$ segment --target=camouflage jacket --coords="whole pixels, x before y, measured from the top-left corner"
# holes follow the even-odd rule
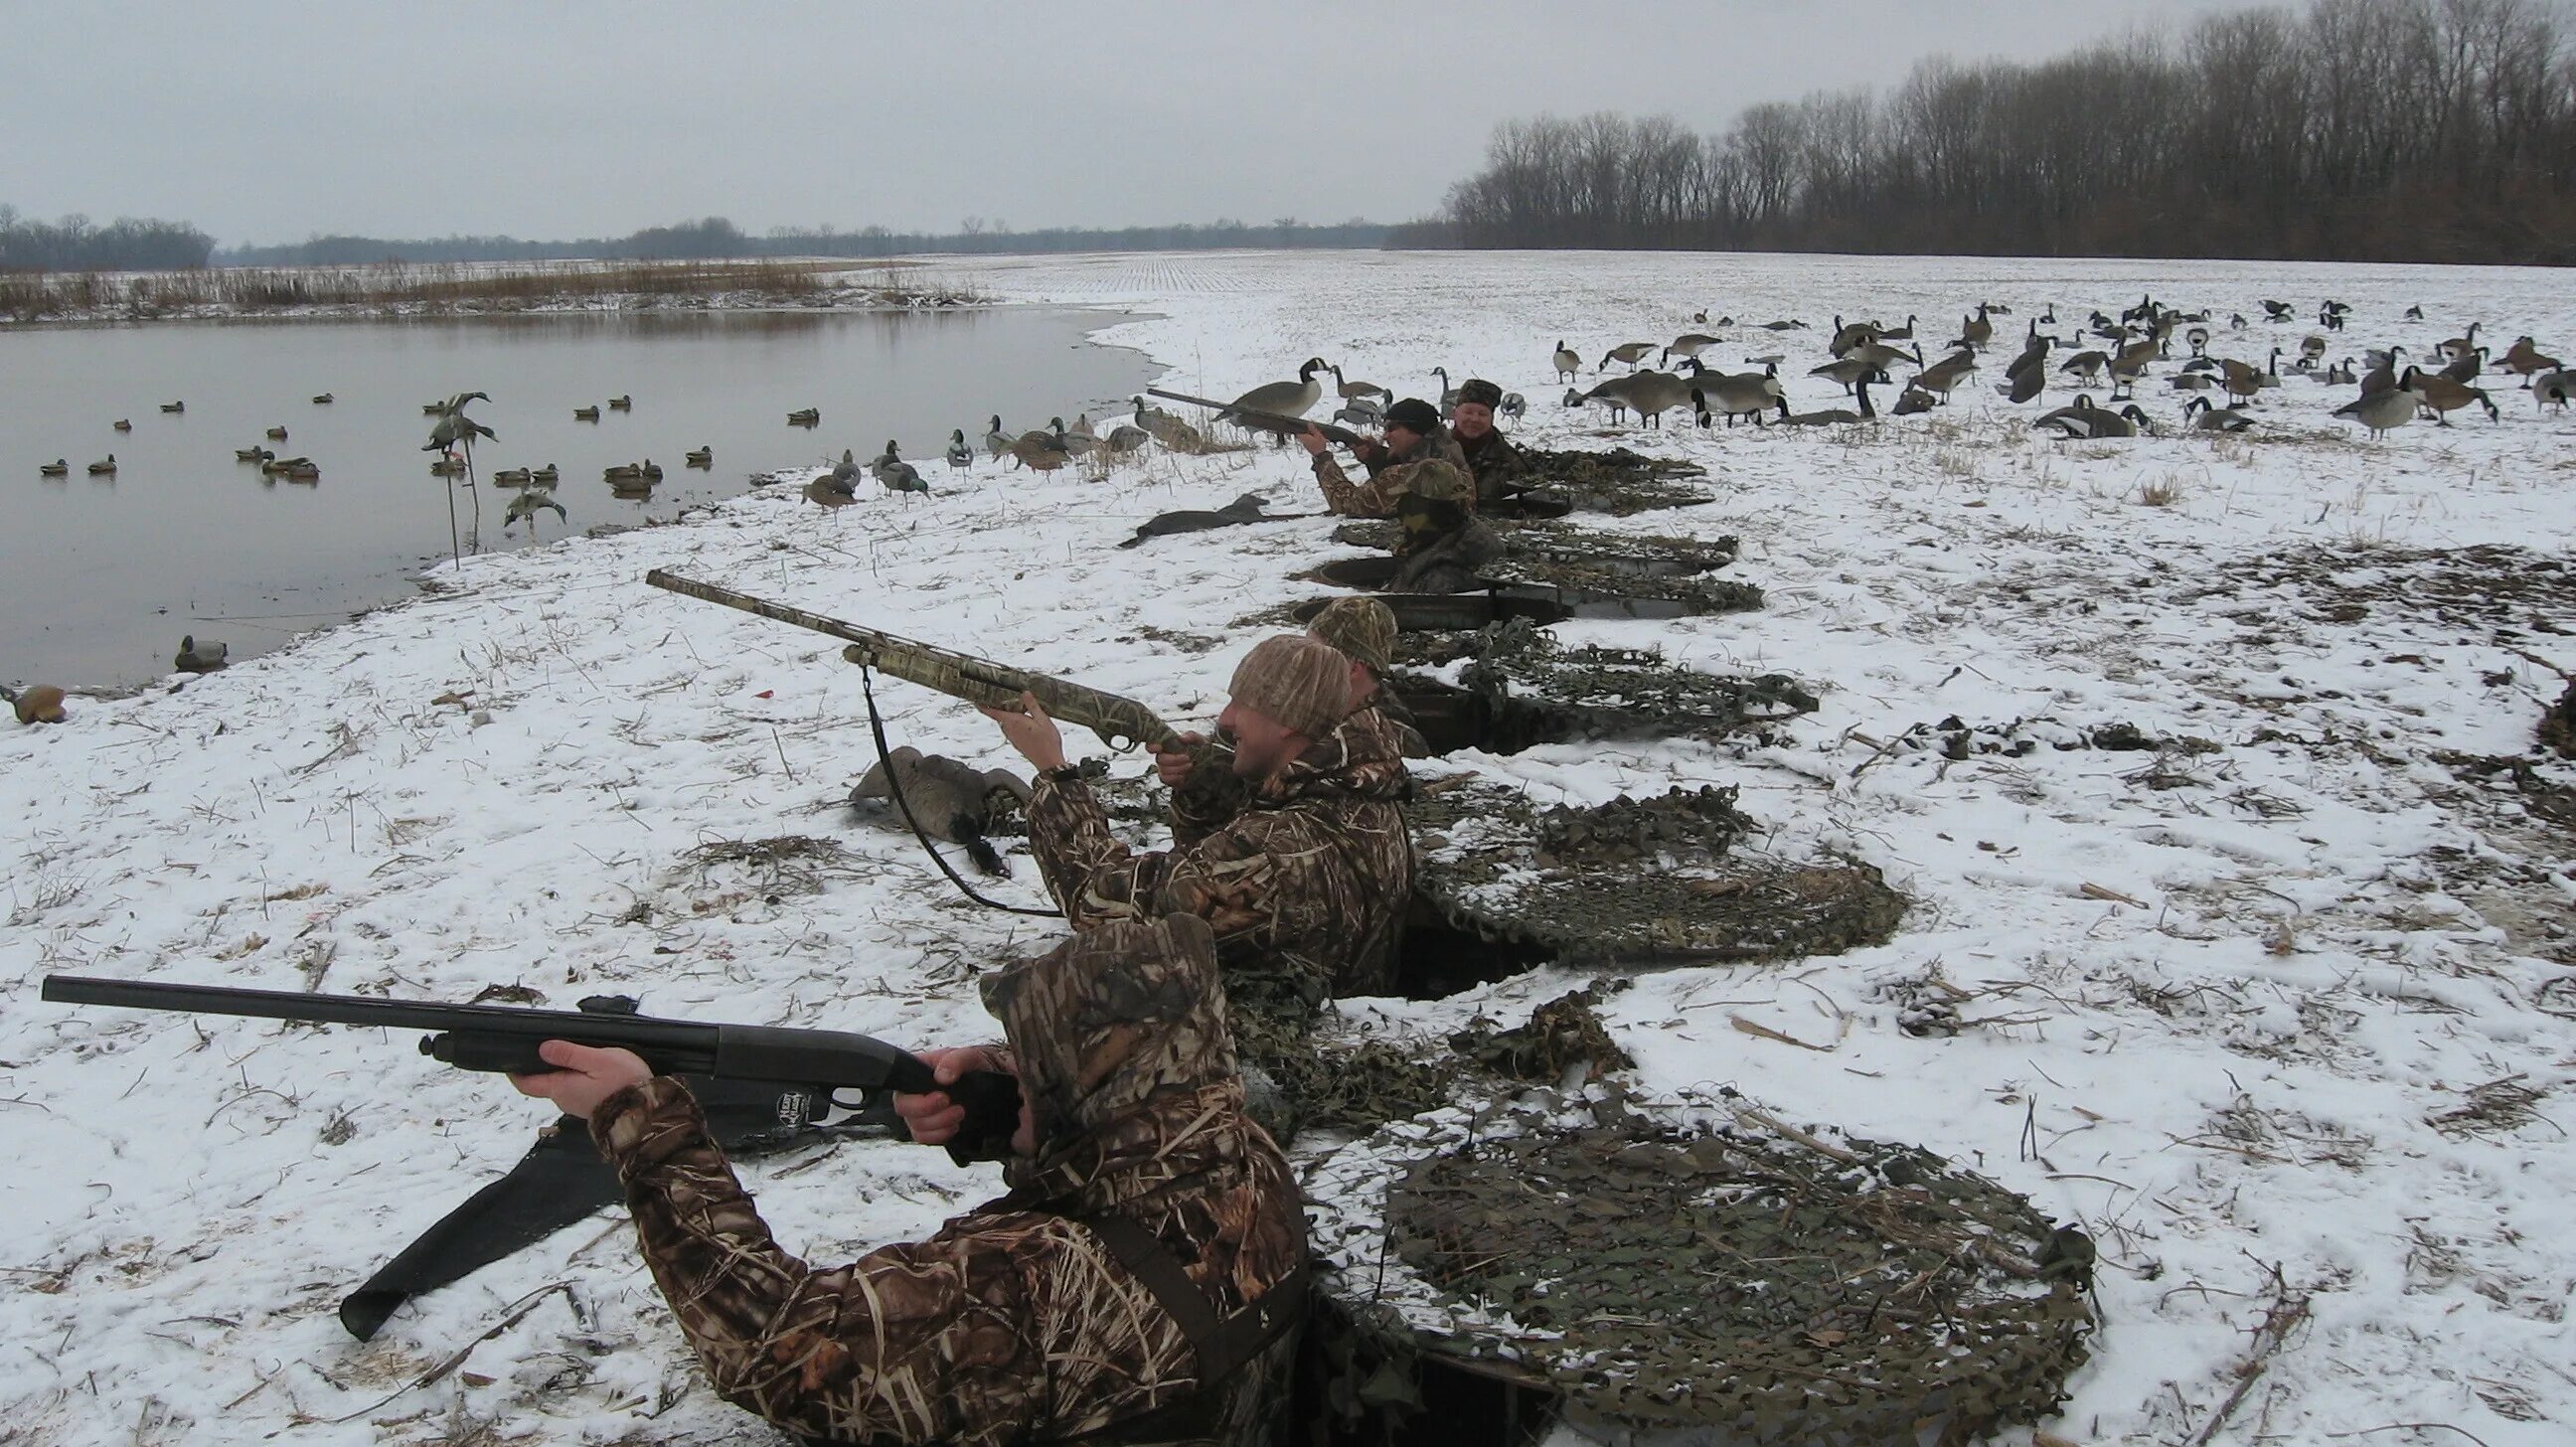
[[[818,1270],[779,1248],[737,1181],[683,1084],[663,1076],[609,1098],[593,1118],[592,1135],[625,1184],[645,1259],[697,1357],[724,1398],[810,1439],[855,1444],[1040,1444],[1099,1432],[1091,1441],[1175,1441],[1169,1434],[1121,1434],[1119,1421],[1195,1396],[1195,1355],[1179,1327],[1082,1221],[1120,1215],[1151,1232],[1222,1315],[1237,1312],[1295,1269],[1305,1248],[1297,1191],[1279,1149],[1247,1117],[1209,931],[1194,918],[1094,930],[985,980],[984,999],[1006,1028],[1042,1152],[1009,1168],[1010,1194],[950,1221],[925,1242],[881,1248],[846,1266]],[[1242,1447],[1269,1440],[1282,1413],[1293,1330],[1216,1390],[1213,1433],[1177,1439]]]
[[[1461,525],[1401,554],[1397,570],[1384,589],[1392,593],[1457,593],[1483,586],[1477,571],[1504,554],[1502,538],[1482,518],[1469,515]]]
[[[1491,503],[1510,495],[1529,472],[1528,462],[1498,429],[1472,441],[1452,437],[1475,481],[1479,503]]]
[[[1368,476],[1366,482],[1354,483],[1348,478],[1330,449],[1314,457],[1314,471],[1330,512],[1347,516],[1392,517],[1398,497],[1406,491],[1412,464],[1435,458],[1472,472],[1458,446],[1444,427],[1401,456],[1382,450],[1363,459]]]
[[[1229,996],[1237,1008],[1284,1012],[1302,1020],[1327,997],[1381,993],[1390,986],[1413,879],[1413,860],[1402,809],[1411,786],[1392,727],[1377,709],[1357,710],[1278,774],[1254,784],[1240,811],[1177,821],[1173,850],[1136,852],[1112,836],[1102,807],[1086,785],[1049,776],[1040,783],[1028,814],[1030,846],[1057,901],[1077,930],[1108,921],[1188,912],[1213,925]]]

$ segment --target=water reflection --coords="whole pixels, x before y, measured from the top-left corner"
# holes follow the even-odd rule
[[[110,684],[158,677],[182,633],[224,631],[241,658],[410,591],[408,574],[449,551],[448,500],[488,551],[603,523],[635,522],[743,491],[751,474],[875,454],[891,436],[909,457],[936,456],[955,427],[980,435],[990,412],[1017,426],[1120,404],[1154,375],[1141,355],[1082,343],[1095,314],[1019,309],[849,314],[818,311],[585,313],[394,321],[251,322],[0,331],[0,479],[65,458],[64,474],[0,486],[0,678]],[[490,394],[469,411],[498,434],[474,450],[475,486],[430,472],[428,403],[469,389]],[[511,494],[495,474],[553,474],[564,517],[507,518]],[[790,412],[816,411],[812,425],[790,425]],[[607,472],[621,466],[638,474],[613,486]]]

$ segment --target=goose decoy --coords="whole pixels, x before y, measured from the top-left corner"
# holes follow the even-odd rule
[[[1133,399],[1135,406],[1133,420],[1167,450],[1195,454],[1205,450],[1205,440],[1197,429],[1176,415],[1164,410],[1147,406],[1142,396],[1138,395]]]
[[[2067,436],[2091,436],[2091,416],[2099,410],[2090,393],[2079,393],[2070,403],[2042,415],[2031,424],[2034,429],[2050,427],[2068,427]]]
[[[1068,436],[1097,440],[1092,422],[1086,410],[1078,413],[1075,423],[1066,429]]]
[[[1393,401],[1393,394],[1390,389],[1368,381],[1351,382],[1346,380],[1341,367],[1337,364],[1330,369],[1336,378],[1337,395],[1346,402],[1354,399],[1374,396]]]
[[[2464,335],[2443,341],[2436,349],[2436,354],[2447,360],[2455,360],[2459,354],[2466,352],[2476,345],[2476,337],[2481,323],[2471,322]]]
[[[2505,369],[2523,377],[2527,387],[2532,378],[2542,373],[2560,370],[2562,365],[2557,358],[2539,352],[2531,336],[2525,335],[2520,337],[2509,347],[2500,360],[2500,365]]]
[[[2576,373],[2564,369],[2538,375],[2532,380],[2531,389],[2534,395],[2536,411],[2555,405],[2562,413],[2567,409],[2571,396],[2576,394]]]
[[[1357,427],[1376,428],[1382,424],[1384,416],[1384,407],[1370,398],[1358,398],[1352,400],[1337,410],[1333,418],[1335,422]]]
[[[2352,307],[2337,300],[2329,298],[2320,303],[2320,323],[2331,331],[2343,331]]]
[[[2285,322],[2294,315],[2295,310],[2291,304],[2283,301],[2266,299],[2260,303],[2266,313],[2266,320],[2275,323]]]
[[[1801,319],[1789,318],[1775,320],[1761,324],[1762,329],[1775,332],[1807,329],[1808,325]]]
[[[2299,359],[2294,365],[2303,370],[2312,369],[2326,354],[2328,343],[2324,336],[2312,333],[2301,339]]]
[[[2277,384],[2277,364],[2283,350],[2275,346],[2271,351],[2265,368],[2256,368],[2252,364],[2231,358],[2221,360],[2221,378],[2223,386],[2230,396],[2241,402],[2250,400],[2265,386],[2267,377]]]
[[[1578,409],[1586,405],[1585,394],[1576,388],[1569,387],[1559,405],[1569,410]]]
[[[844,452],[829,474],[831,481],[843,490],[855,493],[856,482],[862,471],[861,467],[855,460],[853,450],[845,448]]]
[[[2405,320],[2412,322],[2420,322],[2425,320],[2425,315],[2420,305],[2410,305],[2403,314]]]
[[[1615,361],[1636,368],[1642,361],[1643,357],[1655,351],[1657,346],[1651,342],[1626,342],[1613,347],[1606,352],[1595,372],[1606,371],[1608,365]]]
[[[1916,387],[1908,386],[1901,391],[1897,402],[1891,410],[1893,415],[1901,417],[1927,412],[1937,405],[1937,399],[1931,393]]]
[[[1527,404],[1524,396],[1517,392],[1505,392],[1496,409],[1498,415],[1506,420],[1517,421],[1524,416]]]
[[[226,643],[211,639],[199,639],[193,635],[184,636],[173,664],[180,671],[196,674],[211,672],[226,667],[229,649]]]
[[[112,430],[121,433],[130,433],[133,425],[129,419],[119,419],[112,424]]]
[[[895,440],[889,439],[882,454],[869,464],[870,474],[889,491],[910,494],[926,494],[931,490],[916,469],[899,457]]]
[[[1137,526],[1135,536],[1116,545],[1121,548],[1136,548],[1152,537],[1250,524],[1268,520],[1262,513],[1267,501],[1258,493],[1245,493],[1223,508],[1211,510],[1184,510],[1159,514]]]
[[[263,463],[273,460],[277,454],[261,445],[246,449],[235,449],[237,462]]]
[[[1099,444],[1096,437],[1071,431],[1060,417],[1050,417],[1050,434],[1055,443],[1076,457],[1086,456],[1098,449]]]
[[[2226,408],[2216,408],[2206,396],[2197,396],[2185,403],[2184,414],[2192,430],[2225,433],[2239,433],[2249,430],[2253,424],[2253,419],[2232,405]]]
[[[2087,349],[2074,353],[2058,366],[2058,372],[2075,374],[2080,384],[2094,385],[2111,363],[2110,353],[2099,349]]]
[[[1003,430],[999,414],[992,414],[989,420],[988,430],[982,440],[985,451],[997,461],[1011,452],[1015,438]],[[1140,413],[1143,409],[1142,398],[1138,397],[1137,403]]]
[[[114,453],[109,453],[104,460],[92,463],[87,466],[87,474],[92,475],[113,475],[117,473],[118,467]]]
[[[2335,410],[2332,415],[2360,422],[2375,440],[2415,419],[2418,401],[2411,390],[2393,385],[2376,393],[2366,389],[2361,397]]]
[[[1298,380],[1294,382],[1274,382],[1255,387],[1238,396],[1219,417],[1246,425],[1233,409],[1245,409],[1293,418],[1302,418],[1321,397],[1321,385],[1315,379],[1317,373],[1328,370],[1320,357],[1311,357],[1298,368]]]
[[[1899,341],[1912,341],[1915,336],[1915,324],[1917,319],[1914,314],[1908,314],[1906,321],[1901,327],[1880,329],[1875,340],[1888,342]]]
[[[469,450],[475,438],[494,439],[497,433],[464,413],[467,402],[485,396],[478,392],[462,394],[451,400],[440,416],[423,451],[453,452],[461,446]]]
[[[1836,407],[1785,416],[1781,419],[1785,425],[1808,426],[1850,424],[1875,420],[1878,416],[1867,393],[1871,381],[1865,377],[1856,382],[1854,391],[1858,401],[1858,410]]]
[[[602,419],[602,410],[598,405],[575,407],[572,414],[574,421],[596,423]]]
[[[1113,428],[1101,441],[1102,449],[1114,455],[1124,456],[1135,452],[1143,447],[1150,439],[1150,434],[1145,429],[1129,423],[1121,423]],[[1350,411],[1349,406],[1342,411]]]
[[[1627,394],[1632,377],[1624,376],[1599,382],[1591,389],[1579,394],[1569,391],[1569,396],[1578,405],[1603,405],[1609,409],[1611,423],[1616,424],[1624,421],[1629,404]],[[1703,405],[1699,410],[1704,414],[1706,410]]]
[[[488,480],[492,485],[500,487],[526,487],[532,482],[532,472],[528,469],[505,469],[494,472]]]
[[[67,459],[59,458],[52,462],[40,464],[39,472],[41,477],[66,477],[69,471]]]
[[[2322,375],[2321,380],[2330,385],[2354,385],[2357,379],[2353,358],[2347,357],[2336,363],[2329,366]]]
[[[1580,356],[1561,340],[1552,355],[1552,361],[1557,373],[1558,380],[1562,382],[1571,381],[1579,374]]]
[[[609,410],[624,411],[631,411],[633,406],[631,395],[621,395],[608,399],[607,406]]]
[[[1960,333],[1953,346],[1980,350],[1991,342],[1994,330],[1990,315],[1991,305],[1980,302],[1974,315],[1964,318]]]
[[[1647,425],[1661,427],[1661,416],[1666,412],[1690,403],[1696,411],[1706,409],[1696,405],[1695,396],[1707,383],[1704,377],[1697,381],[1674,374],[1646,368],[1619,379],[1623,384],[1623,400],[1627,406],[1635,410]]]
[[[1849,394],[1858,381],[1879,379],[1882,369],[1870,364],[1868,360],[1853,354],[1811,369],[1807,375],[1827,377],[1842,385]]]
[[[820,417],[819,408],[805,408],[792,411],[787,414],[787,422],[792,426],[814,427],[819,425]]]
[[[560,521],[569,519],[566,510],[549,492],[540,491],[522,491],[512,499],[504,513],[502,523],[505,528],[522,520],[532,522],[539,510],[553,510]]]
[[[2360,392],[2365,396],[2396,389],[2398,385],[2396,363],[2403,350],[2402,346],[2393,346],[2384,352],[2372,350],[2366,354],[2371,367],[2359,381]]]
[[[970,469],[974,460],[974,451],[966,442],[962,428],[952,430],[951,440],[944,452],[944,460],[954,469]]]
[[[2448,414],[2473,403],[2484,408],[2492,420],[2500,422],[2500,408],[2484,390],[2436,373],[2429,374],[2411,366],[2400,389],[2411,393],[2435,413],[2437,426],[2449,426]]]
[[[1765,413],[1775,411],[1783,418],[1789,415],[1783,391],[1776,377],[1753,373],[1719,374],[1704,375],[1689,394],[1704,427],[1709,415],[1722,414],[1731,428],[1738,417],[1748,417],[1759,427]]]
[[[559,483],[560,471],[557,465],[550,463],[533,471],[530,475],[531,486],[550,487]]]
[[[1845,323],[1840,315],[1833,316],[1833,331],[1828,343],[1829,353],[1838,358],[1879,338],[1879,330],[1873,323],[1861,322]]]
[[[1436,367],[1431,371],[1441,384],[1438,396],[1438,408],[1441,419],[1446,422],[1452,418],[1460,390],[1451,384],[1445,367]]]
[[[335,400],[333,393],[326,393],[314,395],[311,399],[312,405],[332,405]]]
[[[2169,390],[2204,392],[2218,384],[2214,373],[2206,370],[2185,370],[2168,379]]]
[[[2460,354],[2450,363],[2441,369],[2439,375],[2464,385],[2474,382],[2482,372],[2490,349],[2481,345]]]
[[[185,409],[184,401],[176,401],[160,405],[159,411],[166,414],[179,414],[184,413]]]
[[[1720,339],[1703,333],[1692,332],[1679,335],[1664,348],[1658,364],[1668,363],[1677,355],[1687,358],[1695,358],[1710,345],[1714,345]]]
[[[269,440],[286,440],[288,436],[288,429],[283,425],[268,427],[263,435]]]
[[[704,469],[711,469],[713,461],[712,445],[686,451],[684,455],[684,465],[691,468]]]
[[[1908,385],[1934,393],[1946,404],[1952,391],[1976,368],[1975,353],[1961,349],[1924,368]]]

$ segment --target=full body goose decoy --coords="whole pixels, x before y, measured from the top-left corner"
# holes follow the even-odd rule
[[[882,455],[870,462],[870,474],[888,491],[908,494],[929,494],[930,487],[913,466],[899,458],[895,440],[889,438]]]
[[[1139,394],[1135,399],[1134,423],[1145,430],[1164,448],[1171,451],[1196,454],[1205,450],[1205,439],[1196,428],[1175,414],[1146,404]]]
[[[1833,319],[1834,331],[1829,341],[1828,351],[1834,356],[1839,358],[1862,346],[1877,340],[1881,333],[1875,324],[1864,322],[1845,323],[1838,313]]]
[[[1526,397],[1515,391],[1505,393],[1496,407],[1498,417],[1515,422],[1524,416],[1527,406]]]
[[[2460,354],[2468,351],[2476,345],[2476,337],[2481,323],[2471,322],[2463,335],[2442,342],[2436,349],[2437,354],[2446,360],[2455,360]]]
[[[2404,319],[2411,322],[2421,322],[2425,320],[2425,315],[2420,305],[2410,305],[2403,314]]]
[[[2396,363],[2403,350],[2401,346],[2393,346],[2385,352],[2373,351],[2369,353],[2370,369],[2360,378],[2359,387],[2362,395],[2366,396],[2397,389],[2399,384]]]
[[[1873,371],[1885,372],[1898,360],[1909,360],[1919,370],[1926,364],[1918,346],[1900,349],[1882,342],[1871,341],[1852,349],[1848,357],[1862,359]]]
[[[1695,358],[1710,345],[1714,345],[1719,339],[1708,334],[1693,332],[1681,334],[1665,347],[1659,360],[1659,365],[1668,363],[1677,355],[1687,358]]]
[[[2276,378],[2275,368],[2282,353],[2279,347],[2273,347],[2265,367],[2259,369],[2250,363],[2231,358],[2221,359],[2221,383],[2230,396],[2240,402],[2250,400],[2265,387],[2267,378]]]
[[[2226,408],[2216,408],[2205,395],[2190,399],[2184,406],[2184,415],[2193,431],[2237,433],[2249,430],[2253,424],[2253,419],[2232,405]]]
[[[1298,380],[1294,382],[1274,382],[1255,387],[1238,396],[1219,417],[1246,425],[1234,413],[1237,408],[1296,418],[1302,418],[1321,397],[1321,386],[1315,375],[1328,369],[1320,357],[1311,357],[1298,369]]]
[[[1354,398],[1338,409],[1332,418],[1336,423],[1365,428],[1376,428],[1382,426],[1385,408],[1372,398]]]
[[[2454,360],[2440,370],[2439,375],[2464,385],[2473,383],[2482,372],[2489,349],[2482,344],[2457,355]]]
[[[39,472],[41,477],[66,477],[69,471],[67,459],[59,458],[52,462],[40,464]]]
[[[1957,341],[1957,345],[1980,350],[1991,342],[1994,330],[1989,305],[1981,303],[1973,316],[1965,318]]]
[[[898,828],[905,813],[928,836],[962,846],[982,873],[999,876],[1008,873],[1002,859],[985,837],[999,814],[1026,807],[1032,796],[1027,783],[1004,770],[977,771],[965,763],[939,755],[925,755],[909,745],[893,748],[882,761],[874,763],[848,796],[853,809],[871,808],[876,800],[891,800],[896,789],[902,794],[902,808],[892,811]],[[894,776],[890,790],[886,776],[889,762]]]
[[[1460,390],[1450,383],[1445,367],[1435,367],[1432,374],[1439,379],[1438,409],[1441,419],[1448,422],[1453,416]]]
[[[1345,402],[1358,398],[1377,396],[1393,401],[1393,393],[1385,387],[1365,380],[1356,382],[1346,380],[1341,367],[1337,364],[1330,369],[1335,377],[1337,395]]]
[[[2324,335],[2312,333],[2301,339],[2299,360],[2294,364],[2299,370],[2311,370],[2323,359],[2328,349],[2328,344]]]
[[[974,450],[967,444],[962,428],[952,429],[952,438],[944,453],[944,459],[952,469],[970,469],[974,460]]]
[[[2506,370],[2523,377],[2527,387],[2532,378],[2542,373],[2560,370],[2562,365],[2559,359],[2542,353],[2538,350],[2531,336],[2527,335],[2518,338],[2500,359],[2500,365]]]
[[[1581,357],[1561,340],[1551,356],[1559,382],[1570,382],[1579,375]]]
[[[1660,427],[1663,413],[1692,403],[1695,388],[1691,380],[1674,374],[1646,368],[1619,380],[1625,384],[1625,401],[1648,425]]]
[[[1883,342],[1912,341],[1915,337],[1915,325],[1918,317],[1909,313],[1902,327],[1884,328],[1879,331],[1876,339]]]
[[[1961,349],[1924,368],[1908,385],[1934,393],[1946,404],[1951,393],[1976,367],[1975,353]]]
[[[2266,298],[2260,303],[2266,313],[2266,320],[2275,323],[2287,322],[2295,315],[2295,309],[2290,303]]]
[[[1615,361],[1634,368],[1641,364],[1643,358],[1657,349],[1654,343],[1633,341],[1617,345],[1606,352],[1596,371],[1605,371],[1610,364]]]
[[[2362,396],[2334,411],[2333,416],[2358,421],[2367,428],[2374,439],[2384,437],[2386,433],[2415,420],[2418,400],[2410,390],[2394,385],[2380,391],[2365,390]]]
[[[2537,410],[2543,410],[2553,405],[2564,413],[2572,396],[2576,396],[2576,373],[2563,369],[2537,375],[2531,384]]]
[[[1630,386],[1634,379],[1633,375],[1599,381],[1593,388],[1579,394],[1568,390],[1568,406],[1599,404],[1609,408],[1611,423],[1623,422],[1630,403],[1628,395]]]
[[[1690,394],[1703,427],[1711,414],[1722,414],[1731,428],[1738,417],[1750,417],[1757,426],[1763,425],[1763,414],[1775,411],[1784,419],[1789,415],[1784,393],[1777,378],[1764,374],[1731,374],[1713,373],[1702,376]]]
[[[1781,420],[1785,425],[1806,426],[1849,424],[1875,420],[1877,415],[1868,393],[1870,382],[1865,376],[1855,383],[1854,393],[1858,400],[1858,411],[1848,408],[1830,408],[1784,416]]]
[[[1885,380],[1882,369],[1871,364],[1867,358],[1854,354],[1811,369],[1807,375],[1830,378],[1843,386],[1848,395],[1857,383],[1870,380]]]
[[[2054,426],[2067,438],[2079,440],[2129,438],[2152,429],[2146,414],[2134,403],[2125,405],[2116,411],[2090,405],[2089,396],[2079,396],[2080,407],[2065,408],[2042,417],[2034,426]]]
[[[2046,361],[2053,338],[2038,331],[2038,325],[2035,319],[2029,329],[2024,349],[2006,369],[2006,381],[1998,390],[2010,401],[2017,404],[2029,401],[2040,395],[2046,380]]]
[[[2410,367],[2400,389],[2411,393],[2436,414],[2437,425],[2448,426],[2448,413],[2474,404],[2484,408],[2492,420],[2500,422],[2500,409],[2483,389],[2460,382],[2443,375],[2423,373],[2420,369]]]

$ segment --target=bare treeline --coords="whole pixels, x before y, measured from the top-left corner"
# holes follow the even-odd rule
[[[49,224],[20,216],[12,205],[0,204],[0,270],[162,270],[204,266],[212,249],[212,238],[187,223],[122,217],[104,226],[95,225],[86,216],[73,214]]]
[[[1451,189],[1438,222],[1409,228],[1403,241],[1483,247],[1606,247],[2539,262],[2576,262],[2576,63],[2566,5],[2555,0],[2315,0],[2304,13],[2267,8],[2204,17],[2177,42],[2135,37],[2039,63],[1923,61],[1893,93],[1854,90],[1747,108],[1722,134],[1699,136],[1668,117],[1542,117],[1497,128],[1482,172]]]

